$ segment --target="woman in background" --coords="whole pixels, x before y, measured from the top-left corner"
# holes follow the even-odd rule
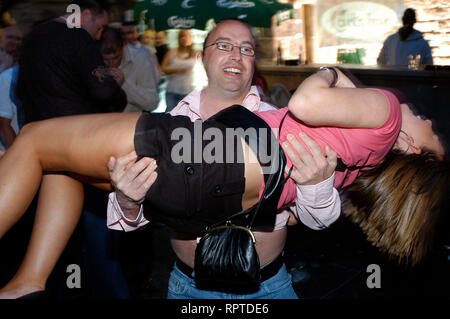
[[[170,112],[178,103],[183,98],[194,89],[193,84],[192,72],[196,61],[196,53],[192,47],[192,38],[189,30],[180,30],[178,36],[178,48],[169,50],[162,61],[161,68],[165,75],[168,82],[166,90],[166,106],[167,104],[166,112]]]

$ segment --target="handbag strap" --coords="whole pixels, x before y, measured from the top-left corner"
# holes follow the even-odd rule
[[[282,165],[283,169],[279,169],[278,174],[271,174],[267,180],[262,194],[259,200],[256,204],[251,207],[234,214],[219,222],[207,227],[207,231],[233,219],[243,215],[251,214],[252,215],[249,223],[247,227],[251,228],[253,224],[263,202],[272,196],[275,190],[280,187],[282,188],[290,176],[292,171],[293,167],[291,167],[286,177],[282,179],[284,171],[285,161],[284,153],[279,145],[278,153],[279,161],[271,160],[271,172],[275,165]],[[281,129],[283,124],[286,117],[289,113],[289,110],[283,117],[280,123],[277,141],[278,139],[278,146],[281,133]],[[275,178],[277,179],[275,184],[269,189],[273,182]]]
[[[363,165],[359,166],[355,165],[349,166],[344,163],[341,158],[337,158],[337,165],[335,169],[335,171],[343,172],[346,170],[354,171],[355,170],[360,170],[364,168],[368,168],[375,167],[372,165]]]
[[[277,188],[281,187],[282,188],[289,177],[292,171],[292,166],[290,169],[289,173],[287,177],[281,181],[281,179],[284,173],[285,162],[285,158],[283,157],[284,153],[280,153],[278,162],[272,160],[272,165],[271,169],[273,169],[273,165],[277,164],[282,166],[284,168],[279,170],[276,182],[269,194],[269,188],[275,176],[274,173],[270,176],[266,184],[260,199],[257,204],[255,211],[249,224],[250,229],[253,224],[257,214],[259,211],[261,204],[271,196]],[[287,111],[283,117],[280,123],[278,131],[278,135],[277,139],[279,144],[281,134],[281,130],[287,115],[291,112]],[[279,146],[279,152],[284,152],[280,148]]]

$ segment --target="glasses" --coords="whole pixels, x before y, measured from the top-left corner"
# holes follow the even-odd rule
[[[233,51],[234,47],[236,47],[240,49],[240,53],[243,55],[251,57],[255,56],[255,52],[253,48],[249,46],[238,46],[231,43],[225,42],[216,42],[204,47],[206,48],[211,46],[216,45],[217,49],[223,51],[229,52]]]

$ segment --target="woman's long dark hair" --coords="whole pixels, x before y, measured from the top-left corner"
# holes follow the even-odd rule
[[[431,247],[440,214],[444,213],[442,208],[445,202],[449,200],[450,170],[449,158],[439,159],[432,153],[414,154],[405,154],[398,151],[391,151],[382,162],[375,167],[363,173],[347,190],[347,198],[344,202],[344,214],[360,226],[370,242],[384,252],[396,257],[401,261],[414,265],[421,261]]]
[[[344,214],[360,226],[370,242],[382,251],[387,252],[390,256],[397,257],[400,262],[404,261],[412,265],[419,263],[429,250],[432,245],[439,218],[443,210],[445,201],[449,201],[450,169],[450,161],[447,154],[443,159],[430,152],[425,151],[421,154],[406,154],[399,151],[391,150],[383,160],[374,167],[365,171],[347,188],[343,206]],[[347,70],[339,69],[359,88],[366,87]],[[407,103],[407,98],[401,91],[393,89],[387,89],[396,96],[400,103]],[[445,148],[446,143],[440,140]]]

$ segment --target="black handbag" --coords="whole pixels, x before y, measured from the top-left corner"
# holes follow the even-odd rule
[[[206,235],[201,239],[196,249],[195,260],[195,280],[197,289],[221,291],[232,293],[251,293],[259,290],[260,276],[260,264],[258,255],[255,248],[255,239],[251,229],[245,226],[234,225],[229,221],[224,225],[210,229]]]
[[[278,161],[272,161],[272,165],[281,165],[277,173],[269,176],[262,195],[257,204],[250,208],[237,213],[218,223],[207,227],[206,232],[196,247],[194,272],[195,281],[197,289],[219,291],[240,294],[245,294],[256,292],[260,285],[260,262],[255,247],[255,238],[251,229],[261,205],[270,199],[277,202],[284,184],[289,177],[292,170],[291,168],[287,177],[282,180],[286,159],[284,154],[280,147]]]

